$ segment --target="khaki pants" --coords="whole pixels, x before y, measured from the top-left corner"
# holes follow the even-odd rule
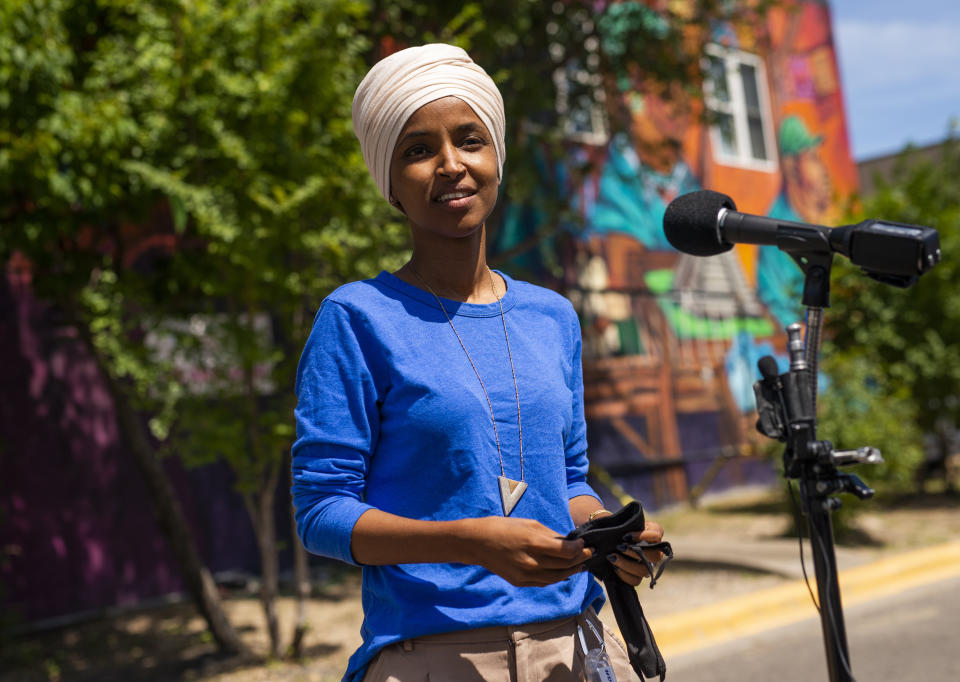
[[[578,623],[582,629],[588,648],[597,648],[599,644],[593,630],[586,624],[588,619],[605,642],[605,650],[613,666],[618,682],[638,682],[638,678],[630,666],[627,652],[617,636],[605,629],[591,608],[586,613],[576,617],[518,626],[497,626],[421,637],[396,643],[381,650],[370,663],[363,682],[581,682],[587,680],[584,664],[584,656],[577,631]]]

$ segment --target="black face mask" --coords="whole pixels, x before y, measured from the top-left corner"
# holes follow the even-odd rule
[[[672,548],[669,542],[649,543],[645,542],[633,543],[626,536],[630,533],[642,532],[645,527],[644,512],[639,502],[633,501],[614,514],[597,518],[580,526],[569,533],[567,539],[583,539],[585,547],[591,548],[595,554],[586,564],[587,569],[603,581],[619,628],[626,644],[631,665],[641,679],[658,677],[661,681],[665,678],[666,665],[643,613],[635,588],[621,580],[616,574],[613,565],[605,558],[610,554],[631,550],[637,554],[648,570],[651,590],[673,556]],[[653,550],[664,553],[664,558],[657,567],[643,555],[644,550]]]

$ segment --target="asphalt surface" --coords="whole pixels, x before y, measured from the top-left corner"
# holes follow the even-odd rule
[[[662,584],[651,592],[641,587],[640,599],[667,664],[669,682],[718,682],[750,680],[807,681],[829,680],[821,622],[807,587],[796,541],[770,534],[768,528],[750,529],[746,524],[738,533],[736,526],[707,535],[694,525],[670,536],[679,560],[665,573]],[[956,538],[921,548],[859,547],[835,547],[853,679],[960,682],[960,542],[953,531],[945,536]],[[812,591],[817,592],[809,543],[803,545]],[[613,616],[605,609],[600,615],[613,626]]]
[[[960,576],[921,585],[845,607],[844,612],[853,676],[861,682],[880,680],[897,680],[933,682],[957,682],[960,678],[960,633]],[[775,680],[779,682],[807,682],[829,679],[820,620],[815,615],[793,624],[764,631],[680,655],[668,657],[668,681],[673,682],[740,682],[744,680]]]

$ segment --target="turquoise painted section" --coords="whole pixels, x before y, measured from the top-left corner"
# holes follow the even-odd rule
[[[761,299],[783,328],[794,322],[800,321],[803,309],[799,302],[802,293],[804,277],[800,269],[790,256],[773,246],[760,246],[757,263],[757,291]],[[781,193],[767,212],[768,216],[776,219],[803,222],[789,204],[785,195]]]
[[[619,133],[613,137],[608,146],[606,163],[600,176],[598,192],[594,198],[586,187],[583,192],[587,197],[582,208],[585,216],[585,235],[621,232],[634,237],[650,250],[672,250],[662,228],[664,213],[669,202],[676,196],[701,189],[700,183],[684,160],[679,158],[668,174],[659,173],[641,161],[625,133]]]

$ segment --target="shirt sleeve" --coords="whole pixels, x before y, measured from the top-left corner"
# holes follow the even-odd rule
[[[292,448],[292,494],[299,537],[308,551],[356,565],[351,549],[352,530],[360,516],[373,507],[364,501],[365,484],[371,456],[378,438],[379,418],[375,346],[363,320],[342,305],[327,298],[321,306],[299,363],[295,389],[298,401],[295,411],[296,439]]]
[[[583,495],[590,495],[600,500],[599,496],[586,481],[589,466],[587,450],[586,424],[584,410],[584,394],[582,364],[582,341],[579,321],[572,307],[568,304],[568,319],[569,323],[568,344],[571,354],[571,363],[568,382],[572,395],[572,424],[565,443],[565,456],[568,499]]]

